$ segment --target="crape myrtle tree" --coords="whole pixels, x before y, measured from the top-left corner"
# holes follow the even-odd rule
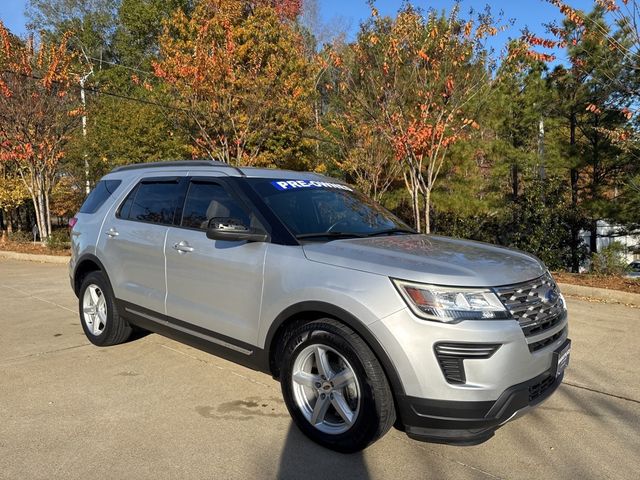
[[[490,88],[493,63],[484,44],[488,37],[496,34],[499,30],[490,14],[486,12],[468,20],[461,18],[457,4],[448,16],[430,10],[426,15],[410,4],[405,4],[395,19],[380,16],[372,3],[370,18],[362,24],[356,42],[349,46],[346,53],[337,52],[333,62],[337,73],[336,87],[344,98],[343,117],[347,122],[357,119],[369,125],[363,132],[372,132],[387,142],[400,166],[401,175],[411,199],[414,225],[419,230],[429,233],[431,228],[432,193],[441,173],[450,148],[479,126],[475,119],[479,106]]]
[[[308,168],[310,145],[304,132],[313,125],[314,68],[305,52],[305,42],[294,20],[300,12],[300,1],[265,1],[204,0],[198,3],[190,17],[179,10],[166,24],[160,40],[160,59],[153,64],[155,73],[175,99],[172,113],[178,121],[194,138],[192,155],[209,158],[237,165],[257,165],[301,169]]]
[[[50,197],[58,176],[58,168],[71,132],[77,124],[80,112],[76,96],[70,94],[72,75],[69,69],[72,59],[68,51],[65,36],[60,43],[36,42],[32,37],[25,43],[17,41],[0,22],[0,162],[12,164],[28,191],[33,203],[38,227],[42,241],[47,239],[51,232]]]

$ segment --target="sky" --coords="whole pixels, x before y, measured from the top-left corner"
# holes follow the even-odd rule
[[[559,18],[557,9],[544,0],[461,0],[462,12],[466,14],[469,9],[482,10],[487,3],[491,4],[492,11],[496,14],[503,11],[505,19],[514,19],[516,24],[493,41],[492,45],[497,51],[505,44],[508,39],[518,37],[521,29],[528,27],[533,33],[544,34],[544,28],[543,24]],[[353,39],[357,32],[361,20],[368,17],[370,11],[366,0],[318,0],[320,15],[324,22],[330,23],[337,21],[342,26],[347,26],[348,39]],[[15,34],[22,35],[26,32],[24,12],[26,0],[0,0],[0,20]],[[454,3],[449,0],[412,0],[413,4],[427,10],[431,8],[438,10],[449,10]],[[376,6],[382,15],[394,15],[402,4],[402,0],[376,0]],[[592,4],[591,0],[569,0],[567,3],[576,8],[589,10]]]

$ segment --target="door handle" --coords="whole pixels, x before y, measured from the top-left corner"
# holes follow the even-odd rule
[[[173,247],[176,250],[181,253],[186,253],[193,252],[194,248],[190,246],[189,246],[188,242],[184,241],[181,241],[181,242],[174,244]]]
[[[109,230],[104,233],[111,238],[116,237],[120,234],[114,229],[116,228],[110,228]]]

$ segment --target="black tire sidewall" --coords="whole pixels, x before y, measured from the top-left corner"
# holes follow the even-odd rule
[[[89,341],[95,345],[100,346],[110,344],[109,339],[113,336],[112,333],[115,328],[115,322],[120,321],[117,312],[113,294],[109,283],[104,274],[98,271],[88,274],[83,280],[79,294],[79,308],[80,320],[83,330]],[[85,292],[90,285],[95,285],[99,287],[105,299],[107,310],[107,315],[105,328],[100,335],[95,335],[91,333],[84,319],[83,304]]]
[[[368,352],[358,352],[359,348],[344,337],[329,324],[315,322],[296,330],[293,336],[288,341],[284,351],[282,368],[280,380],[284,399],[291,416],[300,430],[313,440],[326,447],[344,453],[350,453],[362,450],[376,439],[381,421],[380,410],[376,393],[376,386],[371,383],[370,374],[365,366],[367,359],[360,358]],[[329,434],[322,432],[311,425],[295,402],[292,381],[292,371],[295,360],[302,350],[311,344],[321,344],[336,350],[349,362],[356,375],[360,392],[360,409],[356,421],[349,430],[340,434]]]

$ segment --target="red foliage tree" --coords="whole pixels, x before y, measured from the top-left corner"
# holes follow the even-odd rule
[[[77,122],[79,113],[78,104],[70,94],[72,76],[69,69],[72,57],[67,50],[66,37],[58,44],[35,42],[32,37],[26,44],[14,37],[0,22],[0,162],[12,162],[29,192],[34,205],[40,236],[44,241],[51,234],[50,197],[57,178],[59,161],[64,155],[64,148],[71,132]]]

